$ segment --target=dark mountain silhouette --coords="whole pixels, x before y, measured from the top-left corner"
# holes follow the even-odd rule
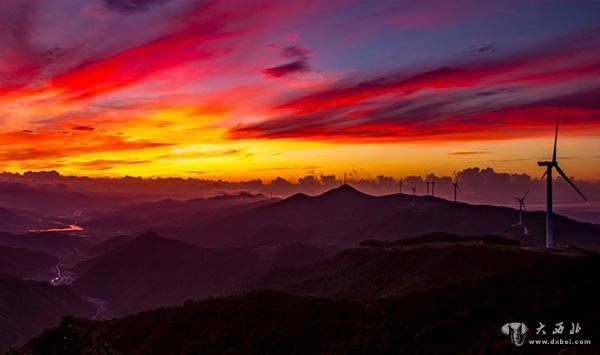
[[[140,235],[129,235],[110,238],[88,249],[85,254],[93,256],[75,265],[69,270],[80,276],[72,285],[84,294],[109,301],[108,315],[129,313],[159,306],[176,304],[188,298],[198,299],[216,295],[227,295],[235,292],[239,292],[244,281],[252,276],[277,268],[305,265],[326,259],[340,250],[334,247],[317,247],[296,243],[288,245],[245,247],[218,249],[207,249],[198,247],[176,240],[163,238],[151,232]]]
[[[50,228],[54,225],[33,213],[0,207],[0,231],[22,233],[30,230]]]
[[[204,200],[193,200],[184,208],[179,201],[165,201],[133,207],[126,218],[156,219],[159,224],[185,220],[191,224],[159,229],[179,241],[148,232],[141,235],[121,235],[93,245],[77,237],[52,239],[55,234],[18,235],[0,234],[0,243],[30,243],[40,250],[51,245],[62,258],[71,254],[90,258],[71,268],[78,277],[71,287],[84,296],[105,300],[99,319],[125,315],[149,309],[180,304],[189,299],[197,300],[268,288],[280,292],[255,292],[247,295],[208,300],[176,308],[162,308],[116,320],[100,322],[67,321],[59,328],[47,332],[28,345],[28,350],[61,348],[61,340],[76,338],[69,346],[100,347],[104,344],[123,353],[237,353],[277,353],[281,352],[358,353],[464,353],[475,348],[474,353],[507,352],[512,345],[499,331],[502,324],[516,320],[532,323],[574,318],[592,332],[600,312],[595,302],[600,292],[593,289],[600,275],[587,276],[600,265],[598,254],[576,248],[598,249],[599,232],[596,226],[556,216],[556,234],[563,247],[550,251],[539,246],[544,240],[544,212],[525,213],[528,236],[513,225],[519,215],[515,209],[450,202],[436,197],[416,197],[400,194],[379,197],[369,196],[346,185],[314,197],[301,194],[276,202],[263,198],[256,202],[229,204],[232,197],[220,197],[221,208],[201,210]]]
[[[390,242],[386,242],[375,240],[367,240],[359,243],[359,246],[367,247],[382,248],[398,246],[408,246],[429,243],[443,242],[464,243],[496,244],[499,245],[520,245],[520,241],[500,237],[493,235],[474,236],[462,237],[454,234],[446,233],[432,233],[412,238],[408,238]]]
[[[516,272],[528,272],[532,270],[553,269],[573,258],[580,258],[591,254],[587,252],[574,250],[560,250],[549,252],[538,247],[520,247],[512,241],[492,236],[472,237],[462,237],[446,234],[433,234],[390,243],[370,241],[360,244],[366,246],[347,249],[328,259],[314,264],[299,267],[275,270],[263,276],[257,281],[248,285],[248,290],[263,288],[281,290],[298,294],[329,297],[340,299],[367,299],[409,294],[442,287],[451,284],[470,280],[503,276],[509,277]]]
[[[113,215],[99,217],[80,224],[85,230],[90,231],[97,235],[101,236],[105,234],[109,236],[116,234],[125,234],[137,231],[144,228],[147,222],[146,219],[134,217]]]
[[[79,237],[57,232],[32,233],[22,234],[12,234],[0,232],[0,245],[12,247],[22,248],[40,251],[57,256],[65,257],[73,255],[90,246],[89,242]]]
[[[121,246],[135,239],[139,235],[135,234],[128,235],[121,235],[109,238],[102,241],[98,243],[93,245],[87,249],[85,253],[91,258],[100,256],[105,255],[111,252]]]
[[[155,202],[149,202],[132,205],[116,211],[114,214],[119,215],[125,215],[135,217],[144,218],[156,215],[159,210],[165,215],[177,216],[181,214],[192,214],[204,211],[227,207],[234,205],[259,201],[268,199],[262,194],[241,193],[236,195],[226,195],[216,196],[204,199],[199,198],[182,201],[167,199]]]
[[[0,206],[9,206],[15,209],[29,211],[47,217],[56,217],[60,216],[71,215],[82,212],[101,211],[107,211],[118,206],[122,206],[133,201],[129,196],[104,193],[93,193],[93,190],[88,193],[75,192],[71,191],[66,187],[60,187],[60,185],[47,183],[47,184],[40,183],[33,186],[24,183],[4,182],[0,181]]]
[[[87,296],[95,297],[109,302],[108,315],[123,314],[165,305],[178,304],[189,298],[197,299],[230,293],[245,278],[256,269],[259,263],[258,256],[243,249],[210,250],[201,248],[179,241],[160,237],[152,233],[146,233],[117,247],[109,253],[89,260],[75,267],[76,272],[83,272],[72,286]]]
[[[319,278],[320,285],[310,284],[311,288],[345,297],[360,292],[361,300],[349,300],[300,296],[270,291],[259,291],[244,295],[194,302],[188,301],[181,307],[162,308],[119,319],[101,322],[79,321],[65,321],[63,327],[47,331],[22,350],[59,349],[67,344],[80,350],[111,350],[129,354],[231,353],[288,354],[322,353],[335,354],[359,353],[412,354],[432,353],[453,354],[513,353],[517,348],[499,331],[503,324],[514,321],[523,322],[531,328],[526,339],[541,338],[532,331],[539,321],[551,325],[557,322],[574,320],[582,325],[579,339],[598,339],[600,329],[595,326],[600,320],[599,289],[600,274],[588,271],[600,269],[600,257],[596,254],[576,252],[551,253],[540,250],[479,241],[458,244],[443,241],[410,246],[418,256],[404,262],[409,251],[390,248],[363,248],[342,253],[335,258],[331,274],[334,280],[343,274],[347,280],[333,283],[329,277]],[[594,341],[591,346],[550,346],[547,351],[572,354],[597,353],[600,349]],[[417,279],[402,281],[415,269],[423,270],[427,282],[434,282],[430,288]],[[383,296],[399,284],[418,286],[394,296]],[[407,273],[373,278],[375,269],[381,274],[395,273],[394,268],[410,268]],[[539,353],[540,347],[524,346],[518,349],[526,353]],[[320,274],[327,273],[324,267],[330,261],[318,267]],[[432,270],[443,271],[444,278],[433,274]],[[374,295],[378,298],[362,299]],[[463,262],[465,255],[472,255]]]
[[[265,271],[277,268],[281,268],[308,265],[328,258],[340,251],[339,247],[332,246],[328,247],[319,247],[297,243],[279,245],[269,246],[258,246],[250,249],[260,256],[260,270]]]
[[[416,197],[414,207],[411,203],[412,196],[399,194],[376,197],[363,194],[346,184],[315,197],[298,194],[282,201],[192,227],[161,229],[160,233],[169,237],[183,239],[199,245],[212,247],[288,243],[299,242],[316,245],[340,244],[348,246],[366,239],[374,239],[386,241],[412,237],[428,233],[445,232],[463,236],[491,234],[504,236],[519,240],[524,244],[543,245],[545,236],[545,212],[526,212],[524,218],[529,235],[524,235],[522,228],[512,227],[518,218],[518,211],[510,208],[453,202],[430,196]],[[579,222],[557,215],[555,219],[555,235],[560,244],[576,246],[600,251],[600,232],[591,224]]]
[[[25,249],[0,246],[0,275],[7,275],[25,279],[47,280],[52,276],[51,269],[58,264],[58,259],[51,255],[42,252]]]
[[[32,337],[37,335],[45,328],[56,326],[61,318],[66,315],[72,315],[80,317],[89,317],[94,314],[95,308],[67,286],[52,286],[44,282],[26,281],[11,277],[0,275],[0,351],[5,351],[11,346],[20,345]]]
[[[153,202],[149,202],[132,205],[106,214],[100,217],[82,223],[83,227],[98,233],[132,233],[150,229],[196,225],[209,220],[245,211],[278,201],[278,199],[270,199],[261,194],[240,193],[236,195],[225,195],[204,199],[199,198],[185,201],[178,201],[169,199]]]

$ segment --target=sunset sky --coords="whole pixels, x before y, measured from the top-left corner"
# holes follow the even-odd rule
[[[311,174],[340,174],[350,170],[364,179],[382,174],[394,176],[434,173],[440,175],[471,166],[491,166],[500,171],[542,175],[535,161],[549,158],[558,107],[562,111],[559,157],[566,172],[579,179],[600,180],[600,2],[584,1],[335,1],[51,0],[1,0],[0,13],[0,171],[56,170],[64,174],[95,176],[184,176],[232,180],[281,177],[292,179]]]

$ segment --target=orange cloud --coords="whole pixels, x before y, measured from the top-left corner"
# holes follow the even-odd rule
[[[167,143],[138,140],[128,140],[122,137],[104,133],[96,133],[92,132],[87,135],[83,136],[65,131],[59,132],[36,132],[29,131],[25,132],[6,132],[0,134],[3,144],[0,148],[0,160],[5,163],[10,162],[27,162],[30,166],[36,162],[43,164],[53,160],[61,163],[61,159],[71,159],[88,154],[100,153],[133,151],[166,147],[171,145]]]

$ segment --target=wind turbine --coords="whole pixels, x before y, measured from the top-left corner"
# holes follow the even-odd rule
[[[399,192],[400,194],[402,193],[402,189],[403,183],[400,179],[399,184]]]
[[[557,119],[553,152],[552,161],[545,161],[537,162],[538,166],[547,167],[545,172],[541,178],[542,181],[545,176],[547,180],[547,201],[546,224],[546,248],[554,248],[553,227],[553,203],[552,174],[552,170],[554,167],[557,171],[586,202],[588,201],[584,194],[580,191],[559,166],[557,160],[557,143],[560,115],[560,109],[558,112]]]
[[[515,196],[515,198],[519,203],[519,220],[518,224],[520,227],[523,223],[523,220],[522,215],[523,211],[526,211],[525,200],[529,192],[528,190],[520,199],[518,196]]]
[[[435,196],[435,191],[434,189],[435,185],[435,181],[432,181],[431,184],[431,196]]]
[[[427,187],[427,191],[426,195],[428,196],[429,195],[430,187],[430,183],[428,180],[426,183]]]
[[[461,191],[460,187],[458,183],[458,176],[459,175],[455,174],[455,181],[452,183],[454,187],[454,202],[457,202],[457,190],[460,191]]]
[[[412,200],[410,204],[414,206],[416,203],[415,199],[416,191],[416,182],[413,188],[412,186]]]

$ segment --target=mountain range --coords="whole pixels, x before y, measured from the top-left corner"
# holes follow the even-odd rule
[[[156,229],[164,227],[185,226],[195,225],[213,219],[239,213],[278,201],[278,199],[268,198],[261,194],[240,193],[236,195],[222,195],[204,199],[198,198],[183,201],[168,199],[152,202],[147,202],[130,205],[80,223],[85,229],[97,234],[124,234],[140,232],[151,229]]]
[[[293,353],[305,349],[320,353],[363,352],[374,349],[382,353],[427,351],[427,344],[436,344],[435,352],[465,352],[473,347],[476,353],[505,351],[510,344],[498,330],[503,323],[520,320],[531,324],[563,318],[584,323],[589,332],[598,320],[594,286],[599,280],[589,271],[599,268],[600,232],[597,226],[556,215],[555,232],[559,247],[551,251],[544,249],[545,215],[542,211],[524,213],[524,227],[516,224],[519,211],[509,208],[453,202],[430,196],[388,195],[375,198],[345,185],[317,196],[298,194],[282,200],[251,194],[226,195],[207,199],[163,200],[133,204],[80,217],[84,232],[0,233],[0,285],[3,289],[0,312],[0,351],[20,344],[55,325],[20,350],[40,353],[40,347],[66,349],[60,339],[75,337],[70,345],[87,348],[89,352],[111,349],[124,353],[192,353],[203,349],[209,353],[286,352]],[[9,213],[36,219],[34,214],[6,208]],[[342,333],[333,333],[319,326],[343,329]],[[253,316],[258,330],[248,323]],[[464,338],[456,339],[456,328]]]
[[[524,219],[528,234],[517,224],[519,212],[511,208],[454,202],[430,196],[413,197],[405,194],[397,194],[375,197],[360,192],[347,184],[318,196],[298,194],[281,201],[193,226],[157,229],[159,233],[168,237],[182,239],[201,246],[212,247],[224,247],[301,242],[316,245],[337,245],[350,246],[366,239],[374,239],[386,241],[413,237],[429,233],[444,232],[465,236],[491,234],[519,240],[522,244],[543,245],[545,236],[545,212],[525,212]],[[555,221],[555,239],[563,246],[570,245],[600,251],[600,230],[592,224],[576,221],[557,214]]]
[[[137,236],[126,236],[111,238],[92,249],[96,256],[77,264],[71,269],[78,277],[71,286],[84,295],[108,301],[107,311],[102,317],[128,314],[160,306],[178,304],[188,299],[199,299],[239,292],[244,281],[261,273],[278,267],[299,266],[323,259],[333,254],[336,250],[319,248],[297,244],[273,247],[249,248],[244,247],[216,249],[201,248],[181,241],[164,238],[150,232]]]
[[[600,309],[598,305],[600,274],[588,272],[600,268],[600,258],[597,254],[577,250],[554,252],[491,241],[485,238],[473,238],[467,242],[429,236],[425,241],[402,246],[359,247],[313,265],[276,272],[263,279],[263,283],[285,291],[255,291],[246,294],[186,303],[177,307],[163,307],[122,318],[100,321],[65,319],[60,327],[48,330],[27,344],[22,350],[40,354],[40,349],[57,349],[68,346],[79,351],[114,351],[130,354],[231,353],[295,354],[314,353],[509,353],[516,349],[500,331],[503,323],[521,321],[530,327],[529,339],[541,338],[532,331],[539,323],[578,322],[583,329],[577,338],[597,339]],[[552,346],[551,351],[577,354],[598,351],[598,345],[587,346]],[[524,351],[540,351],[533,347],[523,347]],[[585,272],[588,277],[573,277]]]

